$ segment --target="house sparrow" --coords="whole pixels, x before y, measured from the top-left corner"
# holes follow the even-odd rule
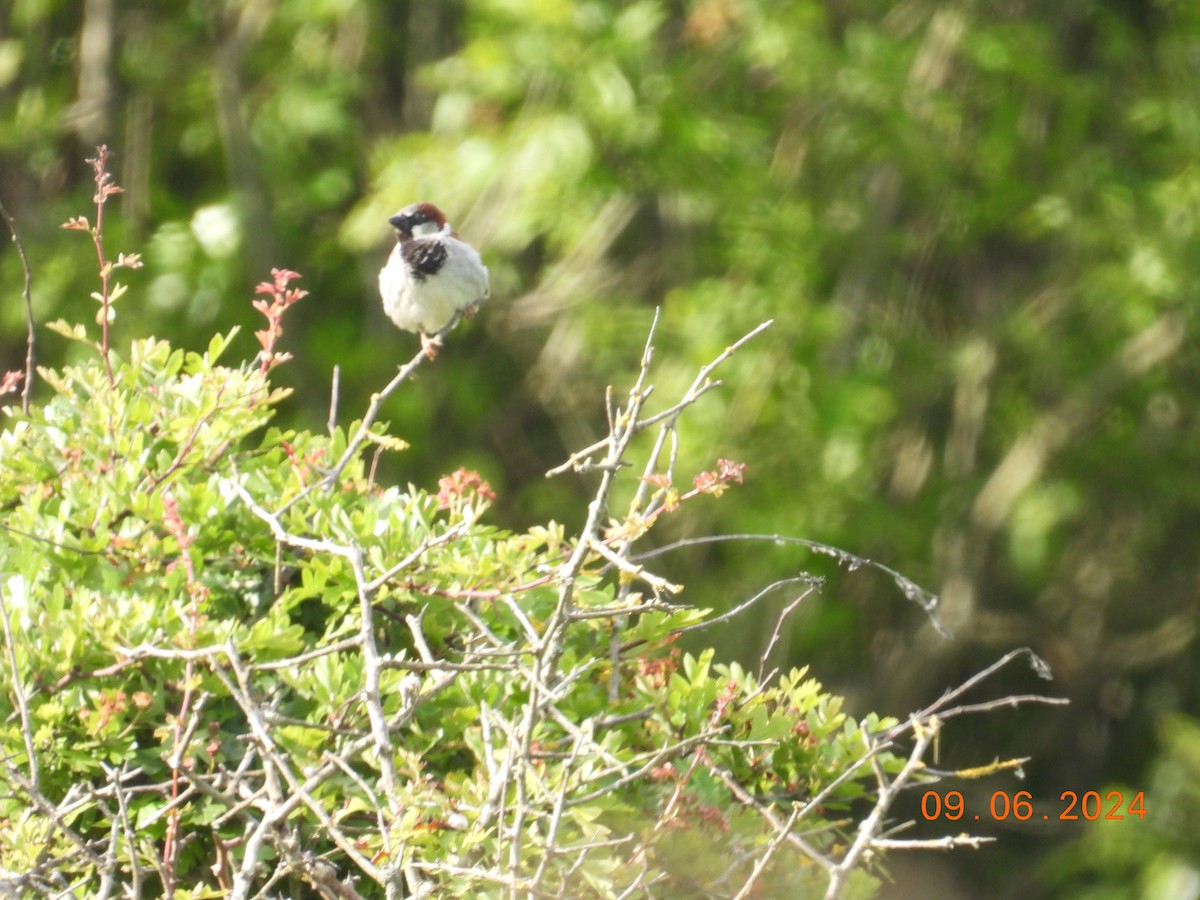
[[[421,202],[404,207],[387,221],[397,230],[397,242],[379,276],[380,291],[387,316],[401,329],[418,332],[427,356],[433,358],[440,343],[438,333],[453,324],[459,316],[471,317],[490,293],[488,273],[477,251],[454,232],[441,211],[431,203]]]

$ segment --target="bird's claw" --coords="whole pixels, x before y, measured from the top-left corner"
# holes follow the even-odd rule
[[[420,336],[422,348],[425,354],[431,361],[435,359],[438,351],[442,345],[442,340],[438,334],[428,335],[424,332],[420,332]]]

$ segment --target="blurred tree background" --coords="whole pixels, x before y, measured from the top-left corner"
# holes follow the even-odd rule
[[[435,200],[491,266],[494,300],[387,411],[414,445],[381,478],[427,486],[460,464],[478,469],[497,489],[500,524],[581,519],[589,484],[542,474],[604,431],[604,386],[629,382],[656,305],[662,305],[654,381],[666,396],[725,345],[767,317],[776,325],[725,369],[726,390],[710,395],[682,432],[681,473],[711,468],[718,454],[747,464],[747,484],[713,507],[692,503],[678,513],[677,532],[778,534],[819,540],[885,563],[939,594],[949,641],[883,575],[775,544],[712,544],[668,558],[698,606],[730,607],[775,579],[808,570],[828,578],[823,593],[795,613],[774,661],[803,665],[850,698],[852,711],[905,714],[1015,646],[1030,645],[1050,663],[1070,708],[996,714],[970,733],[947,728],[940,749],[946,769],[1030,754],[1024,778],[963,791],[977,805],[996,789],[1030,791],[1050,824],[980,823],[1001,842],[983,851],[893,860],[898,896],[1044,897],[1200,896],[1194,797],[1200,751],[1195,640],[1200,528],[1195,324],[1200,274],[1200,5],[1188,0],[898,0],[463,0],[230,0],[165,5],[144,0],[13,0],[0,6],[0,198],[15,217],[33,267],[36,318],[91,318],[95,272],[89,246],[58,225],[91,207],[89,156],[105,141],[126,192],[105,230],[109,249],[145,254],[115,323],[120,342],[152,333],[198,349],[214,331],[241,322],[245,356],[254,353],[251,290],[276,265],[300,271],[311,294],[288,322],[294,396],[283,414],[310,428],[328,417],[332,367],[341,366],[339,417],[351,420],[417,345],[383,318],[374,281],[392,238],[385,217],[412,199]],[[1146,820],[1056,823],[1060,792],[1108,789],[1146,790]],[[0,249],[0,365],[20,369],[25,346],[19,259],[7,240]],[[724,635],[726,658],[756,659],[789,595],[762,604],[759,629]],[[78,350],[39,327],[39,361],[60,364]]]

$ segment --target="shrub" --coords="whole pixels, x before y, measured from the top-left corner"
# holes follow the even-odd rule
[[[568,463],[599,480],[584,528],[574,536],[554,522],[509,534],[485,523],[492,490],[477,474],[459,469],[431,489],[377,485],[361,449],[398,450],[404,444],[374,423],[383,402],[426,358],[419,353],[373,401],[363,419],[325,435],[272,427],[272,407],[286,392],[272,384],[285,310],[303,297],[292,272],[276,270],[257,304],[268,320],[254,361],[223,365],[233,333],[215,336],[202,354],[153,339],[134,342],[122,356],[109,343],[112,302],[123,292],[103,251],[100,212],[113,190],[99,153],[96,224],[71,220],[94,239],[102,274],[98,341],[80,324],[55,328],[96,350],[89,362],[38,372],[53,396],[25,412],[12,407],[0,443],[0,617],[4,628],[0,824],[0,882],[8,893],[198,897],[759,896],[866,895],[874,881],[862,868],[896,792],[915,776],[951,695],[903,724],[871,715],[857,723],[803,669],[776,675],[715,663],[713,650],[684,655],[672,645],[683,632],[732,621],[679,603],[680,588],[641,566],[632,550],[663,516],[739,483],[744,468],[724,459],[680,489],[669,452],[677,418],[716,385],[710,373],[754,333],[723,352],[673,406],[648,413],[651,344],[624,403],[611,405],[609,436]],[[613,519],[607,504],[618,478],[637,484],[628,514]],[[625,466],[632,441],[654,442],[639,480]],[[891,751],[911,734],[908,758]],[[793,578],[803,598],[817,585]]]

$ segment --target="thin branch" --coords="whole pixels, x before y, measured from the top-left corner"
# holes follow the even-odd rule
[[[332,489],[341,473],[358,452],[363,443],[370,437],[370,429],[376,420],[384,402],[402,383],[410,378],[421,365],[430,359],[423,347],[409,362],[401,366],[395,377],[379,392],[372,396],[368,409],[357,430],[340,459],[328,472],[322,482],[327,489]],[[448,333],[457,325],[461,317],[461,313],[456,313],[453,319],[432,337],[435,342]],[[336,409],[331,410],[331,416]]]
[[[113,787],[118,806],[120,825],[126,841],[130,876],[129,893],[135,898],[141,896],[143,874],[139,856],[138,837],[131,823],[125,792],[122,785],[123,777],[121,773],[114,770],[105,763],[100,763],[107,776],[106,781]]]
[[[839,863],[831,868],[829,881],[824,900],[836,900],[851,872],[875,839],[876,834],[899,791],[919,769],[928,748],[935,738],[939,729],[937,720],[926,723],[910,722],[917,736],[917,740],[901,772],[889,782],[877,765],[876,770],[880,785],[880,789],[873,808],[860,824],[854,841]]]
[[[31,789],[35,792],[39,790],[40,780],[39,769],[25,689],[19,668],[9,612],[3,585],[0,583],[0,616],[2,620],[12,680],[12,689],[18,708],[21,724],[21,730],[28,758],[29,778]]]
[[[936,701],[917,714],[917,718],[928,719],[936,714],[944,718],[947,705],[1006,666],[1013,660],[1022,656],[1026,657],[1031,667],[1038,676],[1046,680],[1051,680],[1052,676],[1049,666],[1028,647],[1014,650],[946,693]],[[894,737],[907,729],[907,725],[901,724],[885,733],[885,737]],[[1042,698],[1042,702],[1060,704],[1064,701],[1054,698]],[[993,701],[993,703],[1003,703],[1003,701]]]
[[[629,562],[615,552],[609,549],[605,543],[592,537],[588,543],[591,549],[621,571],[624,576],[631,580],[639,580],[649,585],[656,595],[663,593],[678,594],[683,590],[683,585],[670,582],[665,579]]]
[[[680,634],[704,629],[714,625],[733,620],[767,596],[780,588],[795,584],[805,584],[806,588],[800,595],[800,600],[805,599],[821,587],[822,580],[808,575],[800,575],[777,580],[768,585],[740,604],[721,614],[691,625],[683,626],[672,630],[672,634]]]
[[[783,843],[791,834],[791,830],[800,816],[800,807],[796,805],[785,822],[780,823],[775,835],[760,854],[755,858],[752,870],[742,887],[732,900],[740,900],[752,896],[754,886],[769,863],[771,858]]]
[[[820,586],[810,583],[805,590],[796,595],[781,611],[777,618],[775,626],[766,647],[761,654],[758,672],[758,680],[761,686],[764,682],[764,675],[767,663],[777,643],[781,640],[784,625],[791,613]]]
[[[804,547],[814,552],[831,557],[850,571],[863,567],[875,569],[889,576],[906,597],[921,606],[935,629],[943,636],[949,638],[953,635],[941,622],[937,614],[939,598],[897,571],[881,563],[814,540],[777,534],[747,533],[702,536],[683,539],[635,554],[630,557],[633,562],[651,559],[682,548],[728,542],[764,542],[780,545],[792,545]]]
[[[330,401],[329,412],[327,422],[327,431],[331,436],[336,428],[339,400],[340,378],[340,365],[334,365],[332,375],[330,393]]]
[[[677,418],[683,407],[690,405],[704,393],[719,386],[721,382],[709,380],[712,371],[744,345],[773,324],[774,319],[765,321],[737,340],[709,363],[702,367],[692,385],[685,394],[685,400],[668,409],[633,423],[630,429],[630,437],[673,416]],[[545,477],[552,477],[573,470],[580,471],[588,462],[590,457],[609,445],[609,439],[605,438],[581,450],[573,452],[568,460],[547,472]],[[658,314],[657,308],[654,323],[656,327]],[[652,339],[654,330],[653,325],[650,334]],[[648,365],[649,360],[644,357],[644,363]],[[646,346],[650,350],[650,338]]]
[[[1066,698],[1032,694],[1019,694],[973,704],[967,704],[947,709],[937,714],[940,719],[947,720],[954,717],[993,711],[1003,708],[1012,708],[1029,703],[1056,706],[1063,706],[1070,705],[1070,700]]]
[[[382,668],[374,634],[374,619],[371,599],[373,594],[368,585],[364,569],[361,549],[355,545],[350,560],[358,590],[360,613],[359,643],[364,663],[364,679],[361,692],[375,742],[383,790],[389,802],[389,813],[393,816],[401,815],[401,804],[396,791],[396,779],[392,749],[387,720],[383,710],[380,688],[380,676]]]
[[[22,409],[25,414],[29,413],[35,370],[35,331],[36,325],[33,312],[31,294],[32,273],[26,252],[16,227],[16,221],[0,201],[0,215],[5,221],[9,229],[23,268],[24,281],[22,294],[26,311],[27,343],[24,384],[22,391]]]
[[[932,839],[917,839],[907,840],[878,838],[871,841],[871,848],[882,850],[910,850],[917,849],[940,850],[948,850],[964,847],[979,849],[986,844],[997,842],[998,838],[992,837],[976,836],[963,834]]]

